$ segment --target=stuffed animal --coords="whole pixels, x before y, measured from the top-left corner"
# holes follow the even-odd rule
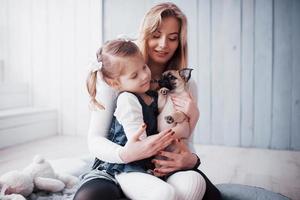
[[[56,174],[53,169],[49,162],[42,157],[38,155],[34,157],[33,162],[22,171],[12,171],[5,174],[0,177],[0,182],[1,190],[0,199],[15,200],[22,200],[27,196],[31,194],[35,190],[40,190],[48,192],[59,192],[66,188],[71,188],[77,184],[79,180],[77,177],[65,174]]]

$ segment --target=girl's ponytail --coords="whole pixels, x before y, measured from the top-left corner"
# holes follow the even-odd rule
[[[103,110],[105,109],[103,105],[96,100],[96,96],[97,92],[96,88],[97,80],[97,74],[99,70],[93,70],[89,73],[86,84],[87,85],[87,89],[91,99],[90,102],[91,107],[92,107]]]

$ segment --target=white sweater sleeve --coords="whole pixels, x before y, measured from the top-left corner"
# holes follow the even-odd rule
[[[89,128],[88,135],[88,145],[90,153],[94,156],[101,160],[112,163],[124,163],[120,157],[119,152],[122,147],[120,145],[116,144],[109,140],[107,138],[109,132],[111,121],[115,107],[116,92],[107,85],[102,79],[97,82],[97,94],[96,98],[103,104],[104,104],[105,110],[94,110],[91,112]]]
[[[191,78],[188,83],[188,88],[192,96],[197,104],[198,106],[198,92],[196,82],[193,78]],[[194,134],[198,134],[196,130],[198,129],[195,128],[191,134],[191,135],[188,139],[188,146],[189,146],[191,151],[195,153],[196,152],[194,146],[193,140],[193,136]]]
[[[192,77],[189,81],[188,87],[190,92],[191,92],[191,93],[193,97],[197,104],[198,102],[198,93],[196,81],[195,81]]]
[[[144,123],[143,116],[142,107],[139,101],[136,96],[131,93],[126,92],[122,92],[119,96],[117,100],[117,106],[114,114],[120,124],[122,125],[127,138],[128,139],[132,138],[133,133],[136,133],[140,126]],[[140,139],[144,139],[147,136],[145,131],[141,136]]]

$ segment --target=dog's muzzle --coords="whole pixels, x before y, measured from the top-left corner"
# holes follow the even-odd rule
[[[164,87],[170,90],[173,90],[175,87],[176,83],[172,83],[172,82],[167,76],[163,76],[160,80],[158,80],[159,87],[162,88]]]

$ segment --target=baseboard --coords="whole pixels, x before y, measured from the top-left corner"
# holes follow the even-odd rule
[[[22,143],[50,136],[57,134],[57,111],[53,109],[39,108],[32,108],[28,107],[28,108],[15,109],[2,111],[0,113],[0,148],[2,148]]]

